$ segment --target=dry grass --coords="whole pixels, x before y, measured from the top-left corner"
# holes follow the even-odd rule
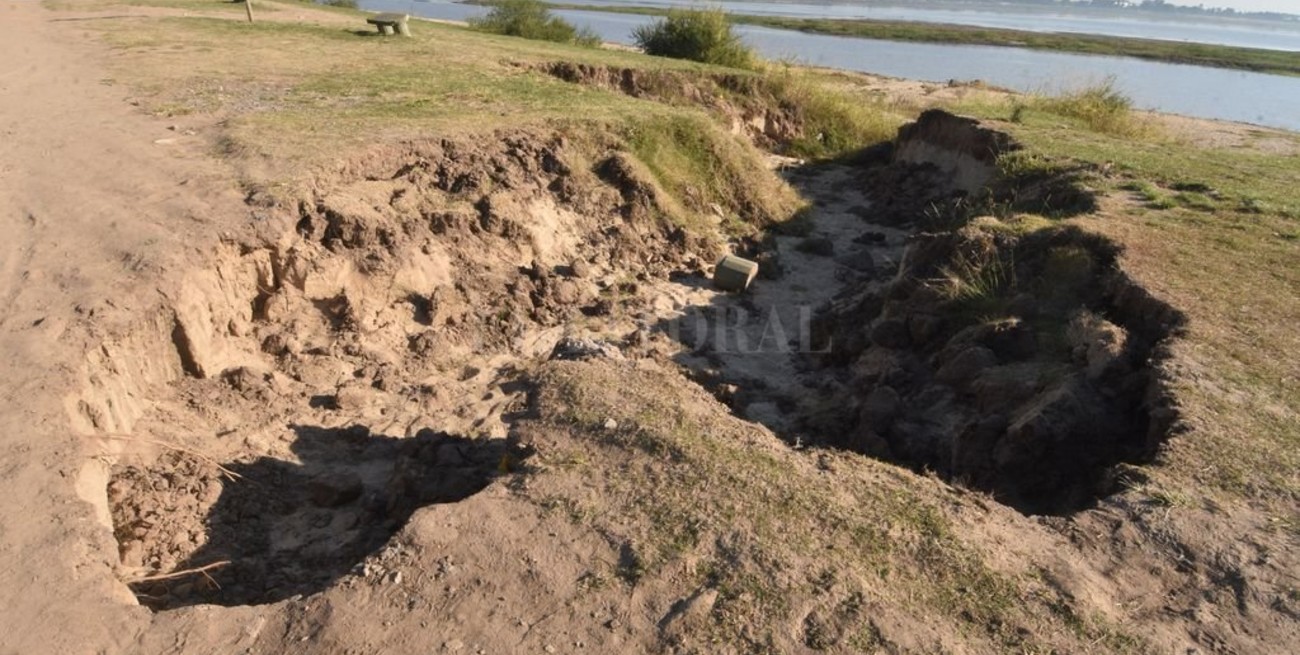
[[[1129,136],[1139,132],[1141,127],[1134,114],[1132,100],[1115,87],[1114,79],[1110,79],[1100,83],[1086,86],[1057,95],[1037,98],[1033,104],[1041,111],[1076,119],[1093,131],[1108,134]]]
[[[251,24],[218,8],[205,15],[154,18],[155,29],[142,30],[133,21],[104,21],[93,24],[118,51],[113,59],[114,77],[133,86],[143,107],[161,114],[209,113],[226,119],[219,144],[224,152],[274,166],[268,175],[289,179],[334,158],[337,153],[396,138],[570,120],[579,106],[584,120],[620,121],[630,116],[653,118],[693,112],[598,91],[578,89],[520,64],[561,59],[622,66],[645,61],[632,53],[576,47],[480,33],[454,25],[414,22],[412,39],[386,39],[373,35],[358,13],[340,9],[322,13],[294,8]],[[698,69],[698,64],[667,62],[660,66]],[[224,7],[221,3],[194,0],[198,7]],[[173,4],[191,4],[176,0],[156,0]]]
[[[1203,212],[1181,208],[1143,211],[1132,205],[1114,204],[1109,212],[1086,222],[1089,228],[1113,236],[1127,246],[1122,263],[1140,281],[1158,291],[1190,316],[1188,341],[1180,347],[1181,361],[1177,390],[1183,412],[1194,432],[1174,441],[1164,461],[1171,483],[1198,496],[1208,487],[1259,500],[1294,512],[1294,499],[1300,492],[1300,412],[1300,372],[1292,354],[1300,351],[1300,279],[1295,263],[1300,257],[1294,242],[1276,235],[1294,221],[1262,219],[1247,227],[1239,217],[1196,215]],[[1124,214],[1142,214],[1140,221]]]
[[[686,642],[714,649],[727,644],[746,652],[785,652],[813,641],[836,653],[883,646],[878,626],[897,621],[934,626],[932,634],[950,633],[980,652],[1048,652],[1068,645],[1106,640],[1120,653],[1140,641],[1070,612],[1048,611],[1047,605],[1068,609],[1073,606],[1030,571],[992,569],[989,554],[950,519],[953,506],[967,504],[935,481],[862,456],[832,452],[794,451],[752,424],[733,418],[700,388],[676,383],[676,375],[600,361],[546,365],[537,375],[536,420],[525,424],[523,435],[538,445],[539,455],[525,494],[548,511],[561,511],[572,521],[605,535],[622,554],[621,563],[597,577],[651,593],[668,579],[680,588],[709,587],[720,591],[711,622]],[[793,635],[784,626],[799,626],[809,607],[818,607],[831,626],[804,626]],[[1040,627],[1031,634],[1013,628],[1032,613]]]
[[[784,64],[769,64],[763,78],[763,86],[784,106],[794,110],[799,121],[804,125],[803,133],[789,146],[790,154],[805,157],[821,157],[842,155],[856,150],[865,145],[891,140],[899,127],[908,120],[909,116],[892,110],[879,102],[872,102],[844,93],[818,74]]]

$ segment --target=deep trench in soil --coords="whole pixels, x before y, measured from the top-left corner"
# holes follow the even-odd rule
[[[906,141],[852,163],[783,167],[783,175],[812,205],[806,217],[760,238],[731,243],[730,249],[759,261],[763,272],[747,292],[729,295],[711,287],[709,244],[655,218],[656,191],[615,153],[585,169],[575,165],[562,137],[516,136],[488,146],[442,142],[365,161],[329,193],[299,207],[292,238],[271,246],[224,245],[214,270],[192,274],[172,313],[154,326],[172,349],[170,393],[134,430],[171,443],[178,434],[209,435],[183,448],[124,453],[112,468],[107,490],[124,576],[143,604],[158,610],[198,604],[260,604],[318,592],[350,575],[365,581],[383,573],[366,564],[420,506],[463,500],[525,464],[529,450],[512,439],[529,386],[527,368],[547,359],[646,358],[677,365],[744,418],[766,426],[794,447],[844,448],[940,475],[1029,513],[1069,514],[1116,490],[1115,464],[1147,461],[1177,421],[1160,376],[1161,349],[1183,320],[1120,273],[1112,245],[1069,228],[1023,238],[998,230],[927,231],[924,208],[967,193],[944,182],[961,177],[943,165],[972,166],[952,153],[972,126],[958,121],[912,132],[928,146],[909,160]],[[115,426],[113,385],[99,385],[81,405],[88,422],[103,430]],[[113,354],[145,339],[105,347],[101,370],[118,371]]]
[[[1104,239],[1069,228],[1021,238],[983,231],[927,232],[919,210],[879,212],[871,207],[888,193],[873,190],[863,180],[911,177],[899,190],[911,197],[892,204],[927,204],[934,196],[908,184],[934,187],[936,170],[920,165],[864,171],[840,165],[792,170],[789,180],[818,207],[807,229],[796,235],[776,235],[756,249],[770,269],[747,294],[708,294],[657,327],[684,345],[674,359],[741,417],[763,424],[793,447],[846,448],[992,494],[994,499],[1027,514],[1067,515],[1091,505],[1125,485],[1115,465],[1148,462],[1176,425],[1177,415],[1159,369],[1169,339],[1184,323],[1181,315],[1129,280],[1116,266],[1117,250]],[[988,272],[998,268],[997,287],[972,297],[950,290]]]

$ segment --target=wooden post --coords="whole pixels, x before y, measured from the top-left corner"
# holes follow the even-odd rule
[[[248,21],[250,23],[254,22],[254,19],[252,7],[252,0],[244,0]]]

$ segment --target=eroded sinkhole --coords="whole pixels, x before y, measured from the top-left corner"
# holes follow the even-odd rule
[[[197,604],[238,605],[267,603],[323,590],[381,547],[422,506],[460,501],[484,489],[497,474],[525,455],[501,439],[467,439],[427,430],[412,438],[397,439],[373,434],[361,426],[338,429],[294,425],[296,463],[267,457],[217,466],[182,452],[169,452],[150,464],[115,466],[108,489],[112,517],[124,568],[169,573],[136,579],[128,584],[142,604],[159,611]]]
[[[884,280],[866,278],[850,285],[813,315],[809,335],[781,326],[781,313],[746,299],[703,308],[664,327],[689,349],[677,360],[692,369],[693,377],[744,418],[764,424],[793,445],[843,448],[940,476],[957,484],[989,492],[996,500],[1029,514],[1068,514],[1120,489],[1116,465],[1148,463],[1177,425],[1177,414],[1163,371],[1170,339],[1180,332],[1185,318],[1131,281],[1114,266],[1115,251],[1105,240],[1067,229],[1021,239],[977,231],[923,236],[912,242],[900,267]]]
[[[236,460],[223,465],[175,451],[149,462],[124,462],[113,469],[107,493],[125,577],[142,603],[157,610],[203,603],[241,606],[320,592],[383,546],[418,508],[432,503],[456,502],[484,489],[503,462],[522,456],[500,438],[465,439],[451,434],[503,434],[518,391],[516,363],[569,355],[556,346],[573,331],[593,337],[575,356],[676,360],[741,414],[792,442],[855,450],[991,492],[997,499],[1029,513],[1074,511],[1110,491],[1109,474],[1117,462],[1144,461],[1176,423],[1160,377],[1163,344],[1178,332],[1182,315],[1148,295],[1116,269],[1116,249],[1106,241],[1071,230],[1041,230],[1028,237],[997,222],[927,233],[918,219],[939,187],[915,168],[831,165],[788,171],[790,181],[815,209],[806,217],[819,248],[802,248],[803,235],[791,233],[741,253],[763,261],[763,276],[748,294],[718,295],[709,284],[702,258],[717,235],[686,235],[679,226],[657,220],[659,189],[623,153],[601,158],[591,169],[555,163],[566,159],[562,140],[481,148],[446,143],[383,162],[314,205],[304,205],[293,245],[226,248],[212,276],[198,276],[199,292],[179,304],[168,342],[188,382],[175,398],[199,425],[282,425],[288,416],[334,426],[349,421],[408,436],[414,427],[438,425],[413,437],[371,434],[367,428],[294,427],[293,458],[266,457],[280,445],[199,439]],[[890,179],[900,203],[865,192]],[[127,370],[126,355],[166,348],[122,348],[123,359],[103,371]],[[111,407],[87,413],[98,428]],[[778,318],[786,329],[778,336],[766,328]]]
[[[897,271],[882,283],[849,284],[813,321],[812,350],[803,356],[814,398],[801,403],[800,429],[815,443],[849,449],[936,474],[961,485],[987,491],[997,500],[1028,514],[1069,514],[1119,489],[1116,465],[1148,463],[1177,424],[1177,414],[1163,371],[1169,341],[1183,329],[1184,315],[1152,296],[1117,269],[1117,248],[1104,238],[1067,227],[1040,230],[1024,236],[996,227],[990,218],[980,227],[912,237]]]
[[[844,178],[810,166],[791,181],[821,207],[806,238],[777,237],[748,256],[780,263],[742,297],[725,298],[659,324],[688,350],[676,359],[742,417],[764,424],[792,444],[849,449],[990,493],[996,500],[1027,514],[1070,514],[1122,488],[1120,465],[1148,463],[1168,436],[1181,427],[1164,371],[1170,343],[1186,326],[1182,313],[1156,298],[1119,270],[1119,248],[1106,238],[1041,218],[970,216],[984,202],[995,208],[1004,200],[1025,211],[1064,216],[1093,211],[1095,198],[1077,183],[1077,170],[1029,180],[1005,180],[981,198],[944,186],[944,177],[962,177],[932,165],[896,161],[847,175],[869,191],[857,207]],[[962,142],[969,125],[939,125],[949,132],[930,139]],[[814,238],[828,247],[803,248]],[[828,302],[816,299],[830,287]]]

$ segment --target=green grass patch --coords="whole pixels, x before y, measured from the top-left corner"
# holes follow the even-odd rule
[[[766,70],[762,78],[762,84],[775,99],[778,106],[787,108],[796,122],[802,126],[802,132],[788,144],[788,153],[796,156],[810,158],[829,158],[849,153],[869,145],[890,140],[903,119],[879,102],[864,101],[844,93],[826,84],[805,70],[786,65],[773,65]]]
[[[656,179],[675,198],[680,198],[695,215],[704,214],[713,205],[736,208],[740,221],[725,222],[723,227],[738,236],[783,221],[798,209],[798,201],[784,185],[777,184],[759,165],[761,158],[753,148],[725,134],[715,122],[706,116],[683,114],[652,120],[639,120],[627,123],[624,132],[629,148],[637,160],[645,164]]]
[[[273,21],[248,22],[199,16],[150,19],[156,29],[140,30],[138,24],[104,20],[93,25],[115,50],[113,77],[129,84],[145,110],[172,115],[199,112],[228,112],[223,137],[233,150],[275,165],[274,177],[291,178],[294,171],[334,158],[334,153],[389,138],[470,130],[479,132],[550,121],[575,122],[574,106],[581,106],[583,121],[620,122],[630,116],[651,120],[668,115],[703,114],[699,109],[666,105],[570,85],[524,64],[562,59],[621,68],[647,62],[642,55],[484,33],[459,26],[436,23],[412,23],[412,39],[390,39],[362,34],[364,23],[339,25]],[[660,59],[661,69],[696,70],[700,64]]]

